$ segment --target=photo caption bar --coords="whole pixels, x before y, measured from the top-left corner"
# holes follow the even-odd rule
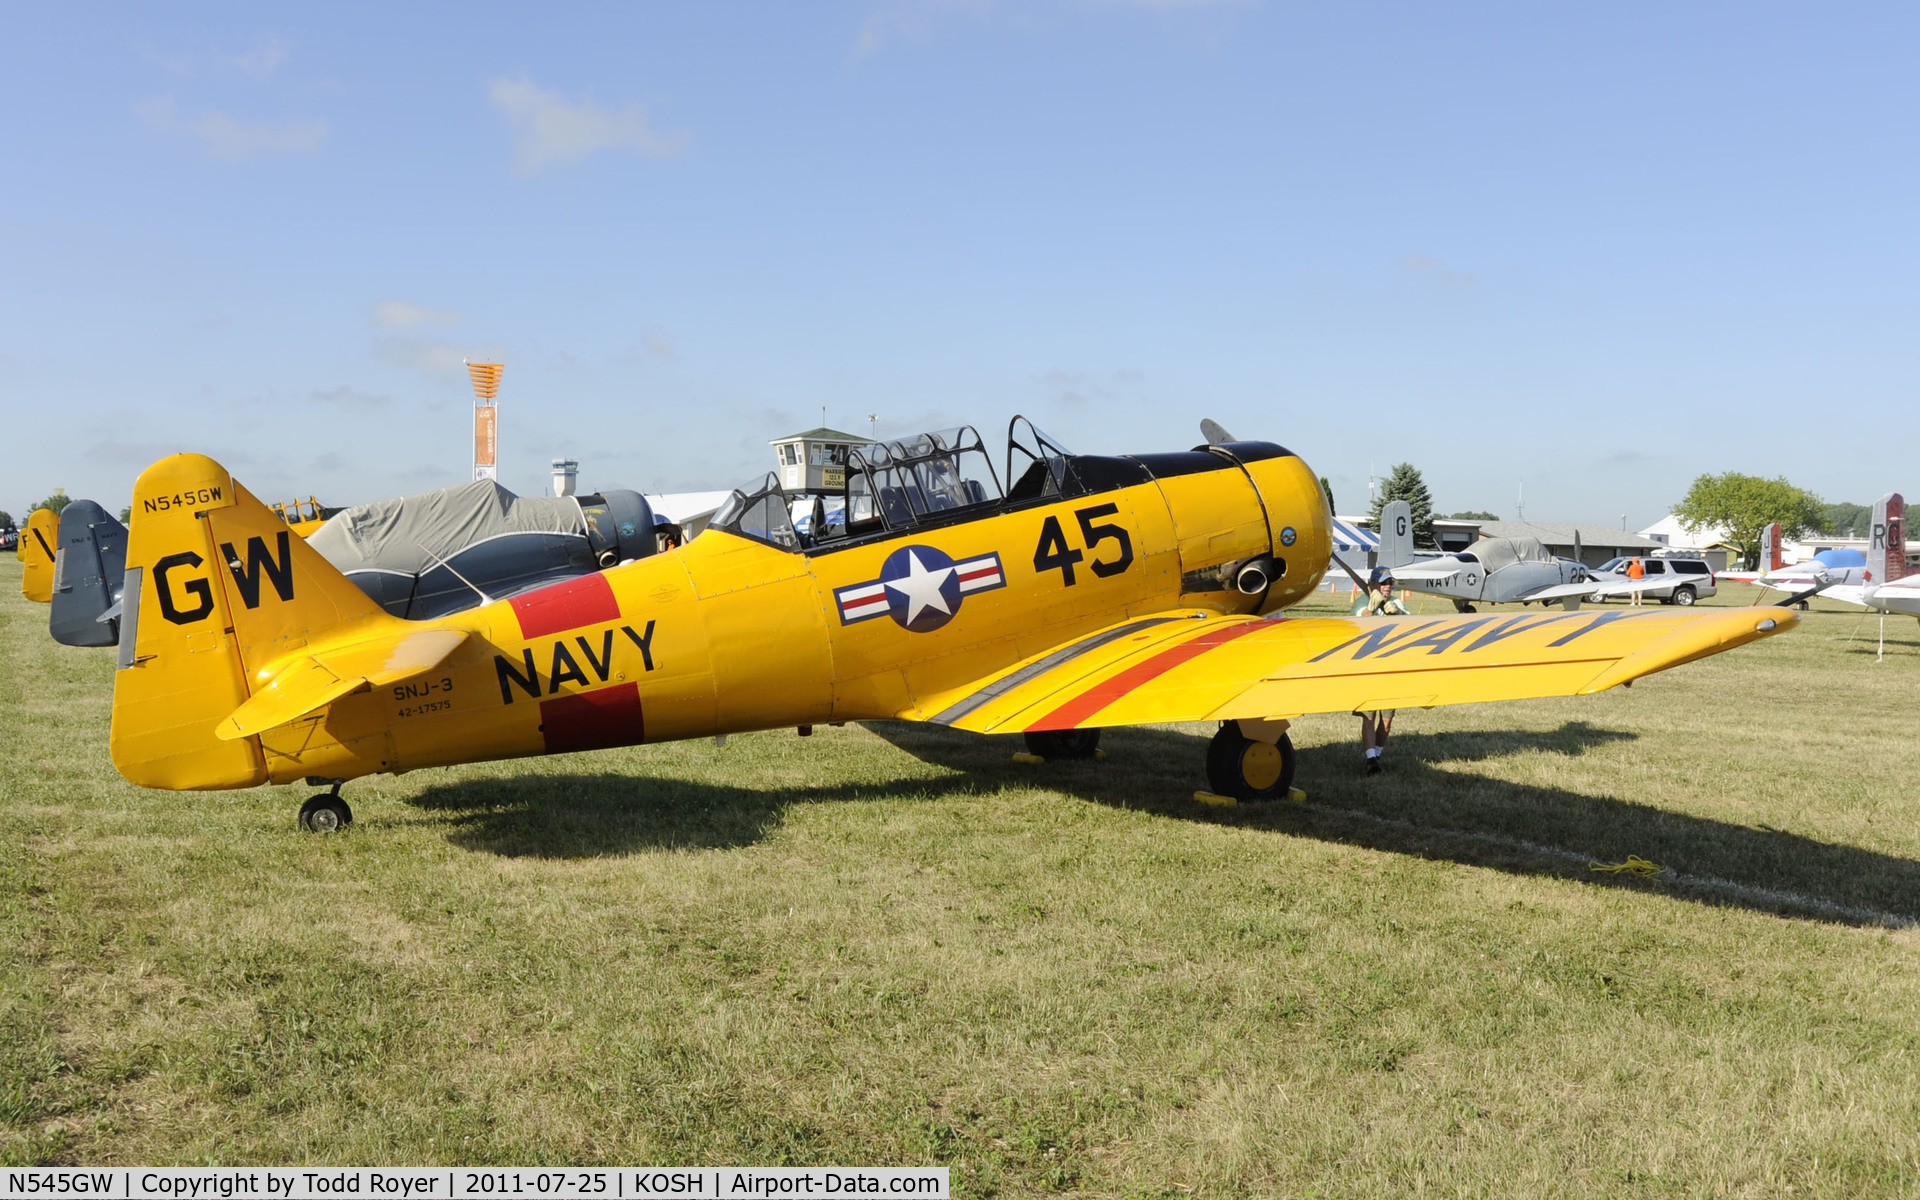
[[[734,1198],[826,1197],[918,1197],[948,1200],[950,1171],[944,1167],[771,1167],[583,1169],[548,1167],[435,1168],[214,1168],[8,1168],[1,1177],[0,1200],[41,1200],[48,1197],[99,1197],[119,1200],[463,1200],[581,1197],[587,1200],[730,1200]]]

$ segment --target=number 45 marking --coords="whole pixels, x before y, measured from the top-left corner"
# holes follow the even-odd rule
[[[1087,551],[1071,548],[1057,516],[1047,516],[1043,523],[1033,562],[1037,572],[1060,570],[1064,587],[1076,585],[1075,565],[1081,562],[1104,541],[1118,541],[1119,556],[1111,561],[1094,560],[1089,565],[1095,576],[1105,578],[1125,572],[1135,559],[1129,533],[1119,524],[1097,522],[1097,518],[1116,516],[1119,509],[1114,502],[1078,509],[1075,513]]]

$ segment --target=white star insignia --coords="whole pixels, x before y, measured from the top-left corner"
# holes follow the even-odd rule
[[[930,608],[950,616],[952,611],[941,593],[941,587],[954,570],[951,566],[929,571],[913,551],[908,550],[909,572],[904,578],[886,581],[887,588],[897,591],[907,602],[906,623],[911,624],[920,614]]]

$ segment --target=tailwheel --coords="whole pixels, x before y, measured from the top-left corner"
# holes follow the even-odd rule
[[[1026,746],[1030,753],[1048,760],[1090,759],[1096,757],[1101,730],[1097,729],[1071,729],[1067,730],[1031,731],[1024,733]]]
[[[1237,723],[1229,721],[1222,726],[1210,743],[1207,759],[1208,781],[1213,792],[1240,800],[1260,800],[1286,798],[1296,769],[1296,754],[1289,736],[1283,732],[1273,744],[1250,739],[1240,733]]]
[[[299,829],[314,833],[333,833],[341,831],[353,821],[352,811],[346,801],[335,792],[313,795],[301,807],[298,819]]]

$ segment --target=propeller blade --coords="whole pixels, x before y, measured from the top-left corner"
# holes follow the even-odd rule
[[[1210,419],[1202,419],[1200,425],[1201,431],[1208,445],[1217,445],[1237,441],[1235,437],[1218,423]]]

